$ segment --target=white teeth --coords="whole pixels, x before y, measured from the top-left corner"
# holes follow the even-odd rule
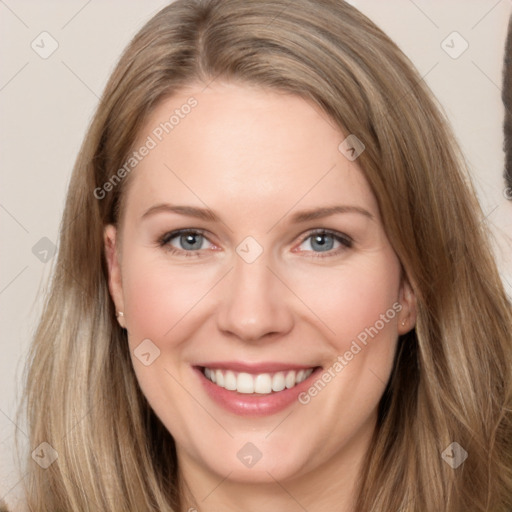
[[[272,379],[272,389],[274,392],[278,392],[284,390],[285,388],[285,376],[283,372],[279,372],[275,374],[274,375]]]
[[[271,393],[272,389],[272,379],[270,375],[266,373],[266,374],[258,374],[254,380],[255,384],[254,385],[254,393],[265,394]]]
[[[309,377],[313,371],[313,367],[306,370],[302,369],[298,371],[292,370],[285,372],[277,372],[274,374],[265,373],[254,375],[245,372],[237,373],[230,370],[226,370],[204,368],[204,374],[207,379],[228,390],[235,391],[245,394],[268,394],[281,391],[286,388],[289,389],[300,383]]]
[[[309,368],[311,369],[304,370],[304,373],[300,380],[300,381],[296,382],[298,383],[302,382],[308,378],[313,372],[314,368]]]
[[[295,384],[296,380],[296,375],[295,371],[290,371],[286,374],[285,381],[285,385],[287,389],[288,389],[292,388]]]
[[[229,390],[233,390],[232,391],[237,389],[237,378],[235,374],[231,371],[227,371],[225,375],[224,381],[224,385],[225,389]]]
[[[238,374],[237,381],[237,391],[241,393],[250,394],[254,393],[254,378],[250,374],[242,372]]]

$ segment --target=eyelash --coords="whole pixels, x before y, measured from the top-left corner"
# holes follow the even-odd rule
[[[353,247],[353,239],[347,235],[326,229],[317,229],[309,232],[301,239],[300,246],[307,240],[312,237],[321,235],[330,236],[340,243],[342,247],[340,247],[335,250],[326,251],[325,255],[320,252],[310,251],[298,251],[301,252],[310,252],[314,253],[314,256],[307,256],[322,258],[335,256],[348,249]],[[170,245],[170,241],[179,236],[186,234],[200,235],[207,239],[205,235],[205,231],[200,229],[188,229],[188,228],[165,233],[158,241],[158,246],[164,248],[168,253],[182,255],[186,257],[201,257],[200,250],[188,251],[178,249]]]

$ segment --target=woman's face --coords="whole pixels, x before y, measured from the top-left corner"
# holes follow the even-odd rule
[[[338,149],[348,134],[341,133],[324,113],[302,98],[246,86],[214,82],[209,88],[190,87],[162,103],[153,113],[139,136],[137,163],[131,173],[120,230],[108,225],[105,234],[112,295],[128,335],[134,369],[143,394],[176,441],[181,470],[209,475],[213,486],[228,475],[231,481],[269,482],[299,479],[312,474],[338,474],[358,467],[376,424],[377,407],[391,372],[397,337],[410,329],[414,320],[413,296],[402,280],[399,262],[384,232],[375,198],[357,163],[356,152]]]

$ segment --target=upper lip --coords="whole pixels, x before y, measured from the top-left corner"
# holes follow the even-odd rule
[[[299,370],[304,369],[315,368],[319,365],[307,365],[290,363],[274,362],[267,362],[251,363],[236,361],[212,361],[210,362],[205,362],[197,364],[195,366],[204,368],[230,370],[237,372],[243,372],[251,374],[270,373],[289,370]]]

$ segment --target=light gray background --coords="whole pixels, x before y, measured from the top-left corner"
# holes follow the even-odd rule
[[[24,362],[41,307],[40,297],[53,261],[44,262],[44,245],[37,258],[32,249],[44,236],[56,244],[66,189],[76,154],[101,92],[122,50],[133,35],[167,1],[76,0],[66,1],[0,0],[1,55],[0,83],[1,135],[0,139],[1,171],[0,204],[1,247],[0,298],[1,345],[0,368],[0,495],[13,505],[17,503],[22,475],[15,470],[13,454],[16,411]],[[508,291],[512,293],[512,203],[505,201],[503,179],[501,77],[504,45],[508,20],[512,7],[511,0],[452,0],[448,1],[404,0],[350,0],[352,4],[364,12],[395,40],[413,62],[436,95],[450,120],[467,159],[486,219],[496,238],[495,251],[501,273]],[[50,49],[49,36],[39,36],[45,30],[58,42],[58,49],[45,60],[30,47],[34,40],[40,52]],[[442,46],[452,46],[451,53],[458,53],[464,44],[459,35],[469,44],[468,49],[457,58],[448,55]],[[17,423],[21,433],[26,430],[23,424]],[[455,31],[459,34],[445,39]]]

